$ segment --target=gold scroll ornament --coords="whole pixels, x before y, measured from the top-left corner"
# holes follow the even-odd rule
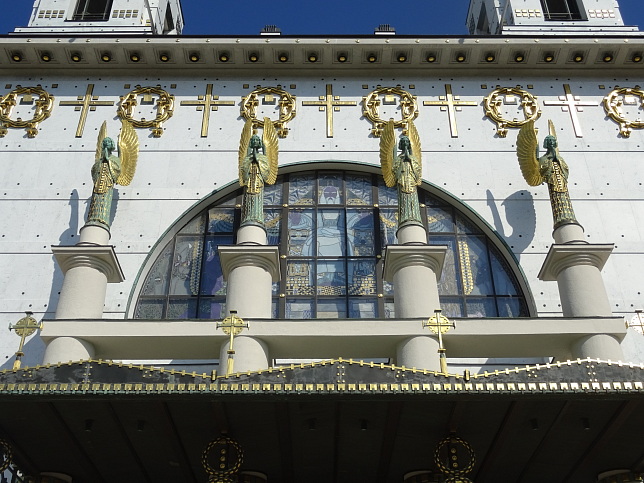
[[[7,133],[9,128],[25,128],[29,138],[34,138],[38,133],[38,124],[50,117],[54,102],[54,97],[42,88],[38,86],[36,87],[19,87],[2,97],[0,101],[0,137],[4,137]],[[21,98],[20,104],[35,104],[35,110],[32,118],[27,120],[23,120],[19,117],[16,121],[10,118],[14,107],[17,103],[19,98]],[[38,96],[37,100],[32,99],[34,95]]]
[[[519,128],[531,120],[535,121],[540,117],[541,113],[538,107],[537,98],[528,92],[518,87],[499,87],[492,91],[488,96],[484,98],[484,105],[485,115],[494,121],[497,125],[497,133],[499,137],[505,138],[508,132],[508,128]],[[509,120],[504,118],[501,108],[504,102],[510,104],[512,98],[519,99],[524,112],[524,119],[520,120],[516,119]]]
[[[371,132],[376,137],[380,137],[388,120],[384,120],[380,118],[379,107],[382,102],[379,96],[385,96],[385,101],[389,98],[398,97],[402,116],[401,120],[394,120],[394,127],[406,129],[409,122],[417,118],[419,113],[417,103],[417,98],[406,91],[398,87],[378,87],[363,98],[363,116],[369,120],[373,126]]]
[[[635,103],[635,98],[639,98],[640,107],[644,108],[644,92],[638,85],[632,88],[628,87],[617,87],[606,96],[603,100],[603,106],[608,116],[620,125],[620,134],[626,138],[630,137],[632,129],[644,129],[644,121],[640,118],[633,120],[627,119],[624,114],[622,107],[630,101],[626,97],[631,97]]]
[[[127,95],[121,97],[120,105],[117,114],[123,120],[129,121],[134,127],[141,128],[150,128],[154,137],[159,138],[163,133],[163,123],[172,117],[174,106],[174,96],[158,86],[156,87],[145,87],[137,86],[134,90],[130,91]],[[155,119],[149,120],[143,118],[139,120],[133,118],[134,109],[138,104],[138,96],[143,96],[142,104],[150,104],[154,103],[153,96],[158,97],[156,111],[157,111]]]
[[[257,118],[257,111],[260,95],[264,100],[267,104],[274,102],[274,96],[279,96],[279,119],[272,122],[276,129],[279,137],[284,138],[288,135],[288,129],[285,125],[294,118],[296,114],[296,98],[288,92],[278,87],[265,87],[256,89],[242,99],[241,108],[241,114],[245,119],[253,121],[253,128],[264,127],[264,118]]]

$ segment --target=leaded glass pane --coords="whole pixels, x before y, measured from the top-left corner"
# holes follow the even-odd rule
[[[189,319],[196,318],[197,299],[170,299],[168,304],[167,315],[166,319]]]
[[[448,248],[444,262],[441,278],[438,285],[439,291],[439,295],[456,295],[462,293],[461,276],[461,272],[459,267],[456,262],[455,236],[429,236],[429,243],[436,245],[447,245]]]
[[[452,297],[441,297],[440,303],[443,315],[447,317],[463,317],[463,302],[460,298]]]
[[[383,180],[381,178],[378,184],[378,202],[380,206],[397,206],[398,202],[397,188],[394,187],[390,188],[385,185]]]
[[[334,261],[318,260],[317,265],[317,295],[346,295],[346,280],[345,261]]]
[[[200,215],[188,223],[185,227],[181,229],[179,233],[184,234],[203,234],[205,228],[204,215]]]
[[[394,293],[394,288],[392,283],[385,281],[383,281],[383,291],[384,295],[393,295]]]
[[[290,177],[289,190],[289,199],[288,203],[291,205],[314,205],[314,199],[313,197],[315,180],[313,175],[293,175]]]
[[[135,312],[134,317],[138,319],[160,319],[164,318],[163,316],[165,300],[161,299],[140,299],[137,305]]]
[[[377,303],[376,299],[366,298],[349,298],[349,318],[376,318],[377,310]]]
[[[165,295],[167,292],[170,273],[170,267],[172,259],[172,243],[169,243],[162,252],[155,262],[146,279],[141,294],[144,295]]]
[[[314,295],[314,277],[313,262],[309,261],[297,261],[290,261],[287,263],[286,288],[285,294],[289,295]]]
[[[289,256],[312,256],[314,243],[313,239],[314,231],[313,211],[309,209],[305,210],[290,210],[288,214],[288,246],[287,248]]]
[[[376,282],[376,270],[375,272],[376,262],[374,258],[370,260],[350,260],[348,265],[349,271],[349,295],[375,295],[377,291]]]
[[[221,299],[202,298],[199,303],[199,309],[198,318],[203,319],[222,319],[227,316],[225,308],[225,300]]]
[[[273,298],[272,300],[271,307],[271,316],[274,320],[275,319],[279,318],[279,303],[278,299]]]
[[[218,246],[232,245],[232,236],[208,236],[206,239],[206,248],[204,252],[204,258],[202,274],[200,295],[226,295],[226,283],[224,279],[218,252]]]
[[[392,302],[385,302],[384,304],[385,318],[395,318],[395,305],[392,300]]]
[[[372,187],[371,178],[368,176],[360,176],[348,175],[346,178],[347,201],[346,202],[347,206],[361,205],[372,205]]]
[[[318,299],[317,308],[317,318],[347,318],[346,304],[346,300],[342,298],[338,298],[328,299]]]
[[[286,319],[310,319],[314,317],[313,299],[287,299],[286,304]]]
[[[203,246],[203,241],[202,237],[182,236],[176,238],[176,242],[171,272],[170,287],[169,293],[173,295],[197,295],[201,269],[201,254]]]
[[[320,174],[318,181],[319,185],[318,192],[318,204],[323,205],[332,205],[343,204],[344,201],[342,185],[342,173],[333,173],[331,174]]]
[[[398,215],[396,209],[380,209],[380,228],[382,248],[386,247],[388,245],[397,244],[396,231],[397,233],[397,223]]]
[[[494,298],[467,298],[466,301],[467,317],[498,317],[495,303]]]
[[[209,210],[208,219],[208,233],[233,233],[234,229],[233,227],[234,223],[234,209],[228,209],[214,208]]]
[[[272,185],[264,185],[264,205],[282,205],[282,200],[283,186],[281,182],[278,182]]]
[[[458,247],[461,270],[465,287],[465,295],[494,295],[487,250],[485,240],[481,237],[470,236],[466,237],[458,236]]]
[[[356,256],[371,256],[375,255],[374,250],[374,236],[375,232],[373,210],[350,210],[347,210],[347,230],[349,254]]]
[[[459,213],[457,213],[456,217],[456,221],[457,229],[459,233],[470,234],[480,234],[483,232],[476,225]]]
[[[427,215],[428,233],[450,233],[454,232],[454,226],[452,214],[452,210],[449,208],[427,207]]]
[[[346,254],[344,241],[346,240],[344,218],[344,211],[340,210],[319,210],[317,220],[318,224],[317,229],[317,255],[325,257],[328,256],[345,256]]]
[[[497,302],[499,313],[499,317],[524,317],[528,315],[527,307],[524,300],[522,298],[498,297]]]
[[[492,248],[490,254],[494,284],[495,293],[498,295],[516,295],[520,292],[518,287],[514,277],[510,272],[510,270],[505,261],[500,258],[496,249]]]
[[[282,209],[265,209],[264,212],[265,226],[267,234],[267,245],[279,245],[281,240],[281,229]]]

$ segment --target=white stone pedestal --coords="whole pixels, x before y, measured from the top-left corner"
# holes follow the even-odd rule
[[[391,245],[386,248],[383,277],[385,281],[393,282],[394,288],[394,303],[396,318],[404,319],[409,318],[419,318],[419,325],[423,319],[431,317],[436,309],[440,309],[440,304],[437,284],[441,275],[447,247],[439,245]],[[397,352],[397,365],[440,371],[440,367],[438,355],[438,340],[434,337],[428,335],[409,338],[398,345]]]
[[[563,313],[564,317],[610,317],[612,313],[602,276],[601,271],[613,249],[614,244],[590,244],[583,242],[583,230],[580,225],[570,224],[558,228],[553,234],[557,243],[551,246],[538,276],[541,281],[557,281]],[[582,358],[589,357],[607,360],[623,360],[623,354],[618,340],[608,334],[596,334],[581,339],[571,347],[572,356]]]
[[[113,247],[105,244],[109,241],[109,232],[104,228],[86,225],[81,230],[80,242],[74,246],[53,246],[52,251],[56,260],[64,274],[64,279],[55,315],[55,319],[98,319],[102,318],[106,295],[107,283],[118,283],[124,281],[124,276]],[[44,363],[66,362],[72,360],[90,359],[94,354],[94,348],[86,341],[68,336],[53,340],[48,344],[44,357]]]
[[[279,252],[277,247],[251,244],[246,245],[224,246],[219,247],[219,252],[224,278],[227,282],[227,289],[226,306],[228,311],[235,310],[240,317],[246,319],[252,318],[267,319],[272,318],[272,282],[280,280]],[[243,334],[235,339],[234,344],[235,355],[234,372],[253,371],[267,368],[270,363],[269,354],[265,344],[260,340],[252,338],[252,324]],[[220,364],[227,360],[228,341],[221,348]]]

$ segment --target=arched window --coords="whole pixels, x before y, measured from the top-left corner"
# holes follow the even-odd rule
[[[395,189],[386,188],[379,175],[354,172],[319,170],[286,174],[279,177],[276,184],[265,188],[265,220],[269,244],[280,246],[282,280],[273,284],[273,317],[278,318],[394,318],[393,287],[382,279],[382,250],[387,245],[396,243],[397,194]],[[234,244],[239,223],[242,194],[241,189],[203,210],[177,231],[154,261],[141,286],[133,313],[134,318],[157,319],[220,318],[226,315],[225,306],[226,283],[223,279],[217,246]],[[419,189],[422,217],[428,232],[428,243],[449,246],[439,287],[441,305],[446,315],[454,317],[520,317],[529,315],[528,304],[515,272],[499,248],[480,226],[452,203],[423,189]]]

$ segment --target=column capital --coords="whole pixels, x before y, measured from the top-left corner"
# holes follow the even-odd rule
[[[437,280],[441,276],[443,265],[448,247],[445,245],[388,245],[385,250],[385,256],[383,274],[384,281],[392,282],[394,274],[402,268],[413,266],[422,266],[431,269],[436,275]]]
[[[231,272],[237,267],[248,266],[259,267],[270,273],[273,282],[280,281],[279,249],[275,246],[247,245],[233,245],[229,246],[220,246],[218,249],[224,277],[227,281]]]
[[[581,265],[588,265],[596,267],[601,272],[614,247],[614,244],[553,244],[549,251],[538,275],[539,279],[545,281],[556,281],[558,276],[564,269]]]
[[[52,246],[52,251],[57,262],[65,275],[69,269],[80,267],[85,267],[92,268],[99,271],[105,275],[108,283],[118,283],[123,282],[125,278],[113,246],[109,245],[100,246],[82,245],[74,246]]]

